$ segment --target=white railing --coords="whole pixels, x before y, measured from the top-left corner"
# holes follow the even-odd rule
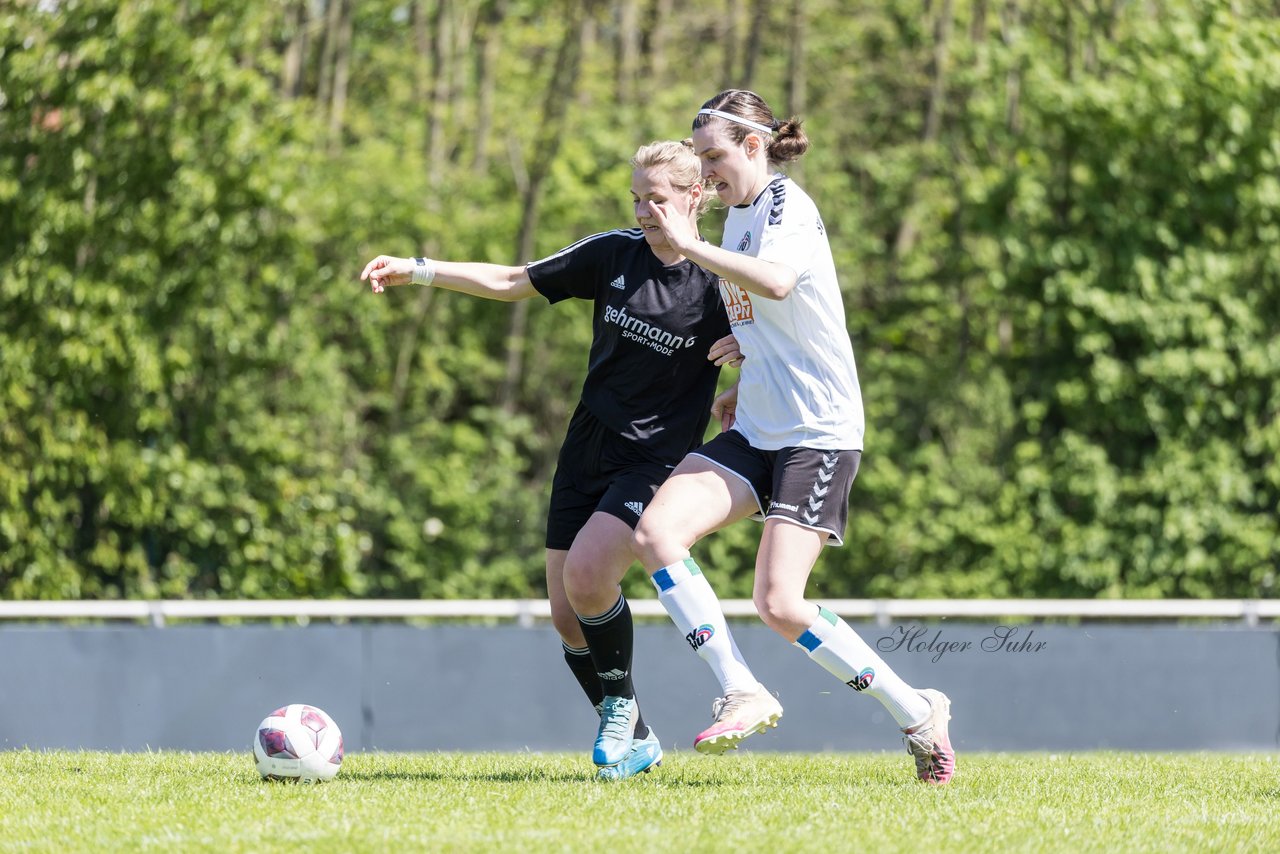
[[[298,620],[502,619],[528,626],[551,617],[547,600],[519,599],[468,600],[314,600],[220,600],[0,601],[0,620],[136,620],[163,626],[170,620],[266,619],[283,618]],[[1241,621],[1253,627],[1261,620],[1280,620],[1280,599],[1240,600],[955,599],[842,599],[821,601],[823,605],[844,618],[873,620],[882,625],[909,618],[980,620],[997,618],[1151,620],[1209,619]],[[751,599],[721,600],[726,616],[736,618],[756,617],[757,613]],[[636,617],[666,617],[657,599],[632,599],[629,606]]]

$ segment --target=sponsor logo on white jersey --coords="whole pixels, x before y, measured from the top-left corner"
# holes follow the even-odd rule
[[[753,308],[748,292],[733,283],[721,278],[720,283],[721,294],[726,308],[728,319],[732,327],[754,324]]]
[[[611,288],[621,289],[625,289],[625,281],[623,275],[618,275],[610,284]]]
[[[642,515],[645,506],[640,502],[630,501],[632,502],[625,502],[624,506],[638,516]]]
[[[670,355],[677,349],[693,346],[697,336],[682,337],[628,314],[626,306],[619,307],[607,306],[604,312],[603,321],[619,326],[622,330],[622,336],[650,347],[665,355]]]

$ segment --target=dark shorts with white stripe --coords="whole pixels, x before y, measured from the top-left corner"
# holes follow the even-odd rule
[[[783,518],[802,526],[829,533],[828,545],[842,546],[848,514],[848,498],[860,464],[861,450],[823,450],[800,447],[789,447],[778,450],[760,450],[752,447],[740,433],[732,429],[718,435],[692,453],[707,459],[747,484],[754,491],[760,511],[756,519]]]
[[[547,549],[567,550],[594,512],[604,512],[621,520],[634,529],[644,509],[674,467],[656,461],[632,440],[623,438],[602,423],[580,403],[572,418],[560,451],[549,502],[546,541]]]

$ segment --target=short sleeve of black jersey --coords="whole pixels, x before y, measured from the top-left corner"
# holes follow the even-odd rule
[[[595,299],[601,284],[601,271],[605,269],[604,261],[618,251],[620,241],[627,239],[617,230],[591,235],[547,257],[529,264],[526,269],[533,287],[552,304],[569,298]]]

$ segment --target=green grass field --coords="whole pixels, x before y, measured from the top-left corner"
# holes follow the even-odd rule
[[[1280,759],[1271,754],[960,754],[960,770],[950,787],[935,790],[913,780],[904,754],[742,754],[710,759],[688,751],[669,751],[663,766],[650,775],[618,783],[596,782],[586,754],[350,754],[335,781],[315,786],[260,782],[248,753],[133,753],[0,751],[0,850],[45,851],[160,850],[187,851],[549,851],[654,852],[817,851],[1280,851]]]

